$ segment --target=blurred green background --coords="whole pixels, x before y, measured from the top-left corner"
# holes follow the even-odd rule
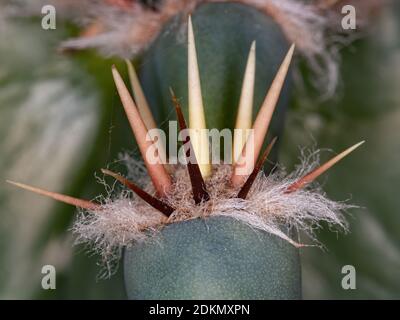
[[[134,143],[111,79],[110,68],[112,63],[122,64],[120,60],[103,59],[93,52],[64,55],[57,53],[59,42],[76,33],[77,28],[57,20],[57,30],[43,31],[38,19],[15,18],[6,20],[0,4],[0,151],[0,298],[92,299],[105,298],[125,298],[121,270],[109,280],[98,280],[99,267],[96,256],[88,256],[83,247],[74,247],[72,234],[68,232],[74,217],[74,208],[13,188],[5,183],[6,178],[81,197],[92,198],[104,189],[95,181],[95,173],[117,158],[119,152],[134,149]],[[329,196],[337,200],[349,199],[362,208],[353,211],[349,219],[351,232],[346,235],[325,229],[318,232],[318,238],[325,246],[325,251],[315,247],[302,249],[303,294],[305,299],[400,298],[400,149],[400,4],[396,1],[374,17],[365,36],[342,50],[341,83],[336,97],[324,102],[306,98],[298,92],[293,96],[285,126],[280,161],[290,169],[296,163],[299,153],[299,146],[316,146],[338,151],[364,138],[367,143],[321,179]],[[57,272],[57,290],[43,290],[41,286],[41,267],[47,264],[55,265]],[[341,286],[343,265],[354,265],[357,273],[357,290],[344,290]],[[322,159],[328,158],[330,154],[325,152]]]

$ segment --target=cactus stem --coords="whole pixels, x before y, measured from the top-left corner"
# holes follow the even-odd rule
[[[193,197],[196,204],[198,204],[204,201],[209,201],[210,197],[207,191],[205,183],[198,164],[197,163],[195,152],[194,154],[189,154],[193,151],[192,147],[191,138],[188,134],[184,143],[185,153],[187,160],[187,166],[190,179],[192,187]],[[175,107],[176,112],[181,131],[188,129],[183,115],[181,107],[172,89],[170,88],[173,103]]]
[[[277,140],[277,137],[274,137],[258,161],[253,171],[249,176],[239,192],[237,196],[237,198],[246,199],[247,196],[257,176],[273,147]]]
[[[90,201],[76,198],[65,195],[58,193],[52,192],[31,186],[24,184],[8,180],[6,182],[18,187],[35,193],[41,195],[45,196],[64,203],[76,206],[77,207],[88,210],[97,210],[100,208],[100,204],[95,203]]]
[[[164,196],[171,187],[171,178],[164,167],[160,158],[160,154],[154,155],[158,158],[153,161],[149,161],[147,158],[147,152],[153,147],[153,142],[151,142],[146,139],[147,133],[147,129],[128,90],[125,85],[125,84],[115,66],[113,66],[112,71],[113,77],[124,108],[141,153],[150,177],[156,190],[159,195]]]
[[[128,180],[122,176],[109,170],[105,169],[101,169],[102,173],[110,176],[116,179],[135,193],[142,199],[151,206],[159,211],[168,217],[173,213],[175,209],[166,203],[152,196],[132,182]]]
[[[248,143],[251,139],[253,142],[253,148],[246,148],[244,147],[237,163],[245,163],[250,164],[249,175],[253,169],[262,147],[264,141],[276,106],[291,62],[295,46],[296,45],[292,44],[277,73],[272,83],[253,125],[253,130],[249,136],[246,143]],[[237,186],[241,185],[246,177],[246,174],[238,174],[237,170],[239,167],[235,165],[231,181],[232,181],[232,185]]]
[[[361,141],[331,159],[316,169],[306,175],[291,185],[287,188],[286,193],[289,193],[294,192],[300,189],[313,181],[318,177],[325,172],[334,165],[341,160],[346,156],[352,152],[357,148],[362,145],[365,141]]]
[[[188,106],[189,112],[189,126],[193,148],[197,158],[202,176],[205,178],[210,177],[211,171],[208,137],[206,130],[206,123],[202,97],[199,70],[196,50],[195,41],[191,16],[189,16],[188,23],[188,84],[189,102]]]
[[[235,163],[242,151],[247,139],[249,132],[248,130],[252,128],[252,120],[253,106],[256,65],[256,43],[257,42],[253,41],[248,58],[245,72],[243,82],[241,94],[236,121],[234,134],[233,155],[233,163]]]

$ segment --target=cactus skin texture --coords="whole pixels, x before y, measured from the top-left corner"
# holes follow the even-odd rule
[[[144,243],[135,245],[125,250],[124,273],[127,294],[130,299],[286,299],[301,299],[301,276],[298,250],[286,241],[267,233],[255,230],[244,224],[227,217],[213,217],[206,219],[199,219],[172,224],[164,228],[156,238]]]
[[[253,229],[238,221],[223,217],[210,217],[171,224],[162,229],[156,238],[127,248],[124,253],[124,273],[126,291],[129,299],[301,299],[301,269],[298,249],[276,236]],[[257,56],[254,111],[255,116],[276,73],[289,47],[278,25],[270,18],[250,7],[233,3],[201,5],[192,15],[196,42],[207,127],[220,129],[227,128],[233,129],[248,52],[253,40],[257,40]],[[182,103],[183,110],[187,117],[187,46],[183,35],[179,41],[179,33],[173,20],[144,56],[140,64],[140,77],[144,90],[156,119],[161,123],[173,113],[169,87],[173,88]],[[286,106],[288,102],[291,83],[289,74],[272,121],[269,136],[281,136]]]

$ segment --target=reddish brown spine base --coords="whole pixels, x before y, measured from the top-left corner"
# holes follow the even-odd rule
[[[187,158],[187,166],[189,174],[193,192],[193,197],[196,204],[198,204],[204,201],[209,201],[210,197],[207,191],[206,186],[196,159],[195,154],[191,155],[189,151],[193,150],[191,145],[190,136],[188,135],[184,142],[185,154]],[[180,104],[175,95],[171,88],[170,88],[173,103],[175,107],[176,112],[181,131],[188,129],[184,118]]]
[[[260,159],[258,161],[255,167],[242,187],[237,196],[237,197],[242,199],[246,199],[247,196],[258,174],[266,160],[271,151],[271,150],[275,143],[277,139],[277,137],[275,137],[267,147]]]
[[[106,169],[102,169],[102,172],[107,175],[111,176],[120,182],[138,195],[142,199],[146,202],[151,206],[159,211],[168,217],[176,210],[166,203],[152,196],[148,193],[130,181],[118,174]]]

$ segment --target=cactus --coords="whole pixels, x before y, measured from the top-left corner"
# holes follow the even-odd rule
[[[158,241],[142,244],[126,249],[124,257],[124,277],[128,297],[137,299],[297,299],[301,297],[300,263],[298,249],[276,236],[258,232],[232,219],[226,218],[209,218],[204,221],[186,221],[169,226],[162,230]],[[279,26],[271,19],[248,5],[232,4],[206,4],[199,7],[192,15],[196,38],[196,45],[207,125],[210,129],[234,128],[246,59],[252,42],[256,41],[257,55],[254,106],[257,113],[268,88],[289,46]],[[188,116],[187,43],[182,38],[177,21],[171,21],[142,59],[140,72],[143,88],[154,113],[163,121],[170,113],[172,105],[168,87],[172,86],[181,99],[183,110]],[[289,76],[284,88],[272,122],[271,135],[276,136],[281,134],[291,83]],[[236,25],[242,25],[239,32]]]
[[[290,48],[278,25],[267,16],[248,6],[232,3],[201,5],[193,14],[194,28],[189,17],[188,46],[180,40],[176,22],[172,20],[142,59],[139,82],[132,65],[128,63],[134,95],[134,100],[115,66],[111,69],[117,89],[148,173],[147,186],[143,188],[117,173],[103,168],[103,174],[114,177],[136,196],[132,201],[130,192],[101,203],[75,198],[10,181],[14,185],[78,207],[84,211],[78,218],[73,229],[78,234],[78,242],[90,242],[106,261],[123,250],[125,283],[128,298],[136,299],[301,299],[301,274],[298,248],[302,245],[294,241],[291,224],[307,231],[306,223],[323,221],[344,226],[340,212],[348,206],[329,200],[316,189],[306,189],[317,177],[359,146],[362,142],[346,150],[318,168],[307,165],[286,178],[273,174],[265,176],[260,172],[276,140],[271,141],[265,151],[261,153],[267,134],[280,137],[290,88],[289,66],[294,52],[294,44]],[[162,163],[149,161],[146,154],[157,143],[146,139],[146,134],[155,124],[152,112],[160,124],[169,114],[174,104],[181,131],[187,128],[185,117],[189,119],[189,129],[217,128],[254,129],[246,140],[237,144],[241,150],[231,167],[219,166],[212,168],[210,163],[196,162],[201,150],[208,150],[208,143],[202,141],[201,132],[195,130],[185,140],[185,154],[189,161],[186,167],[169,168]],[[245,175],[237,173],[242,159],[251,164]],[[255,141],[250,155],[246,149],[251,136]],[[189,160],[193,149],[195,161]],[[253,121],[253,104],[257,115]],[[163,154],[159,152],[156,157],[159,161]],[[169,93],[172,86],[172,104]],[[196,32],[196,48],[194,38]]]

